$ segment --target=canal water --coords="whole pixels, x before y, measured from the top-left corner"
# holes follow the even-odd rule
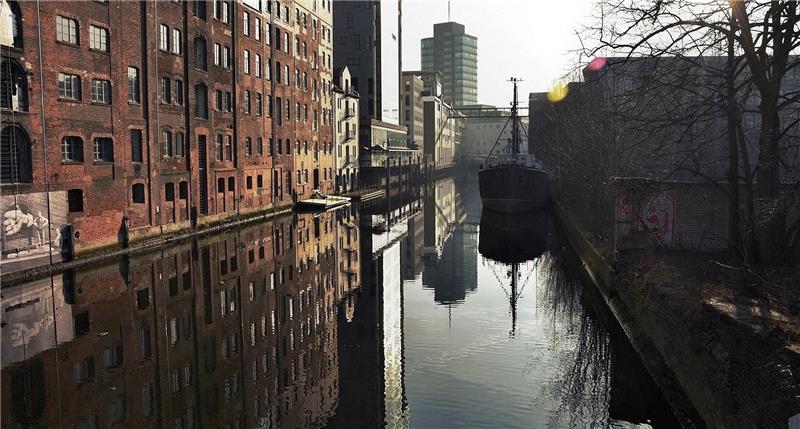
[[[547,213],[507,216],[482,211],[476,183],[470,178],[446,178],[415,191],[323,213],[291,215],[183,243],[148,254],[63,273],[2,291],[2,428],[68,428],[147,427],[200,428],[380,428],[674,427],[679,426],[624,334],[592,289],[580,282],[574,258]]]

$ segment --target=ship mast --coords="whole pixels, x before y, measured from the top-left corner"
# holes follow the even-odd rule
[[[511,108],[511,117],[510,119],[512,123],[512,154],[515,156],[520,153],[520,149],[521,143],[518,116],[518,93],[517,84],[523,80],[511,76],[510,81],[514,84],[513,93],[513,100]]]

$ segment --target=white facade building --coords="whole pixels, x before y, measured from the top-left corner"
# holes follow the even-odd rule
[[[359,94],[351,87],[352,79],[349,70],[346,66],[337,71],[336,81],[333,90],[334,101],[333,106],[335,151],[335,187],[338,192],[347,192],[358,188],[359,164]]]

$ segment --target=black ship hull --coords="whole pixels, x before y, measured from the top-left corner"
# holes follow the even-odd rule
[[[512,213],[532,211],[544,208],[548,200],[548,179],[546,173],[539,169],[516,165],[507,165],[486,168],[479,171],[480,192],[484,209],[506,213]]]

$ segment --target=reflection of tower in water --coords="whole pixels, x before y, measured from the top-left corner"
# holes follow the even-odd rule
[[[467,211],[461,201],[461,197],[452,178],[440,180],[426,197],[425,204],[425,269],[423,273],[423,287],[434,289],[434,299],[437,303],[449,305],[463,302],[467,295],[477,289],[477,230],[475,225],[466,223]]]

